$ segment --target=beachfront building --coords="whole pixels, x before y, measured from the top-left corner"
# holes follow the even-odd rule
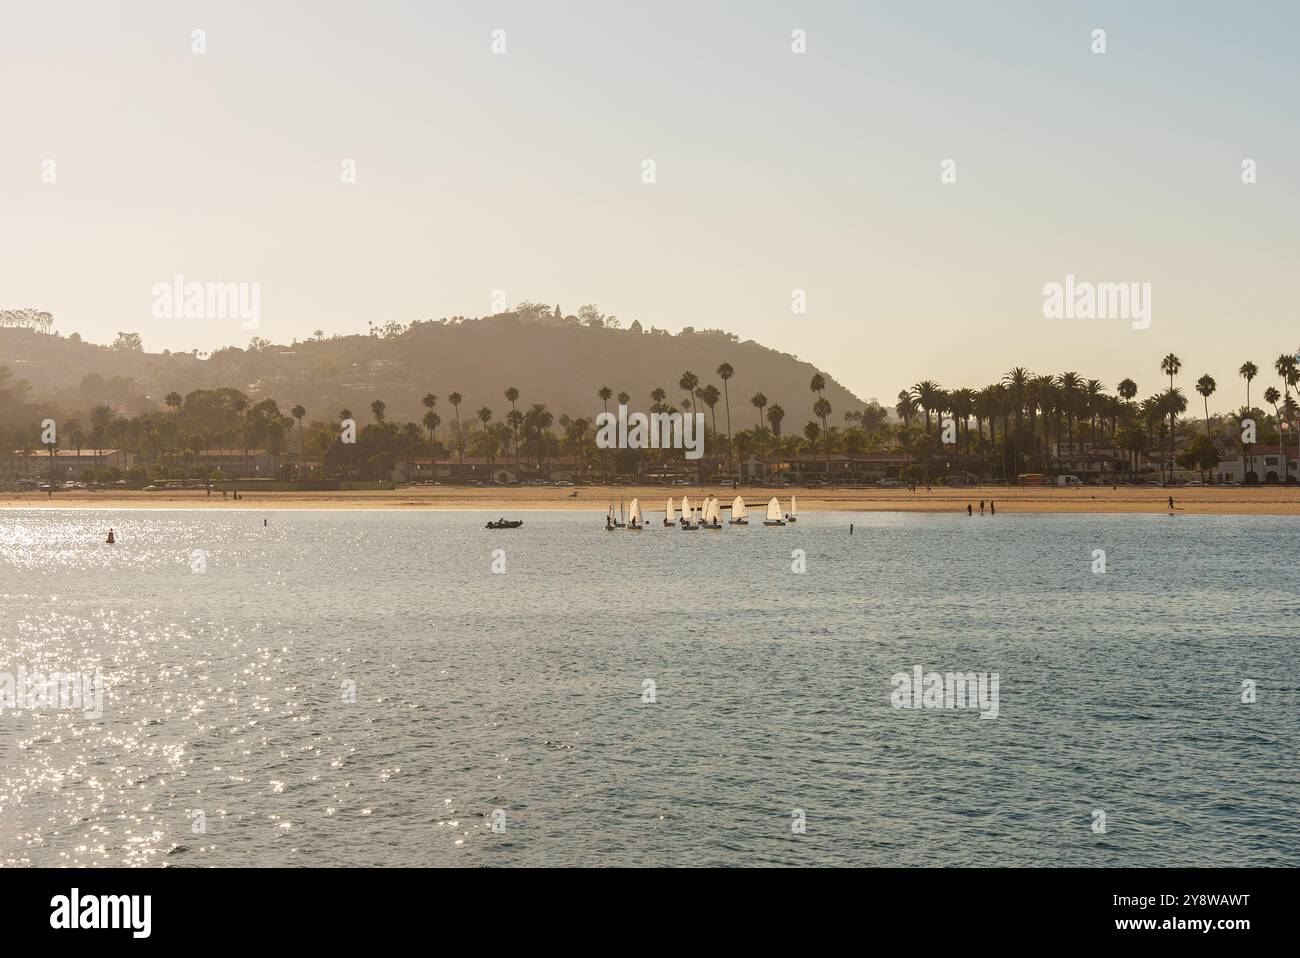
[[[1214,481],[1219,482],[1234,481],[1242,484],[1251,483],[1276,484],[1289,480],[1284,478],[1283,463],[1285,457],[1285,477],[1294,482],[1300,474],[1300,450],[1290,443],[1284,450],[1277,444],[1257,444],[1250,449],[1245,457],[1240,454],[1222,459],[1213,471]]]
[[[222,475],[229,478],[266,478],[272,475],[271,453],[265,449],[205,449],[196,451],[190,460],[194,465],[205,467],[210,470],[219,470]]]
[[[392,481],[401,483],[416,482],[462,483],[479,482],[513,483],[519,480],[512,462],[488,459],[484,457],[464,457],[463,461],[459,459],[401,458],[395,461],[389,477]]]
[[[1090,442],[1077,441],[1073,443],[1065,442],[1053,444],[1054,457],[1050,467],[1055,474],[1073,475],[1085,482],[1096,482],[1109,483],[1127,480],[1132,470],[1128,453],[1111,445],[1094,445]]]
[[[80,480],[88,470],[115,468],[126,470],[135,463],[135,456],[122,450],[112,449],[97,450],[89,449],[58,449],[52,457],[48,449],[14,450],[12,456],[14,478],[48,480],[52,477],[57,481]]]
[[[834,483],[847,485],[871,483],[883,478],[901,476],[909,461],[905,453],[879,452],[847,454],[802,453],[785,456],[764,458],[752,456],[736,464],[741,483],[758,485],[772,481],[781,481],[799,484],[829,480]]]

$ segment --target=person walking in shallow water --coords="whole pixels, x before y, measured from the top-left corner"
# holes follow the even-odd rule
[[[972,506],[969,502],[967,505],[967,510],[968,516],[972,516],[973,514]]]
[[[990,515],[996,515],[996,509],[993,500],[989,500],[990,510]]]
[[[981,515],[985,515],[985,501],[981,498],[979,505]]]

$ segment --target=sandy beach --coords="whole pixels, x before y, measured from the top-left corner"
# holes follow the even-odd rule
[[[501,487],[421,486],[386,491],[334,492],[250,492],[235,500],[198,491],[89,491],[0,493],[0,509],[38,508],[157,509],[371,509],[488,510],[505,515],[524,510],[550,509],[604,511],[610,500],[628,503],[637,496],[648,513],[662,513],[667,495],[672,494],[679,508],[683,492],[697,504],[705,493],[716,495],[726,503],[740,493],[753,512],[775,494],[787,510],[791,493],[798,497],[800,512],[848,511],[960,512],[971,502],[977,512],[980,499],[994,502],[999,513],[1168,513],[1168,496],[1173,496],[1176,510],[1191,514],[1300,515],[1300,489],[1274,486],[1161,488],[1132,486],[1067,488],[986,486],[965,488],[921,487],[914,494],[905,489],[773,489],[745,487],[737,491],[711,486],[666,488],[662,486]]]

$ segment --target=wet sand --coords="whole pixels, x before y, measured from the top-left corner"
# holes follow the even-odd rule
[[[423,486],[386,491],[328,492],[249,492],[237,500],[199,491],[75,491],[54,493],[52,498],[41,492],[0,492],[0,508],[199,509],[381,509],[486,510],[504,515],[532,509],[605,510],[610,500],[627,504],[639,496],[644,512],[661,514],[671,493],[679,509],[683,493],[697,505],[705,494],[717,495],[726,505],[740,493],[753,513],[775,495],[787,511],[791,492],[798,497],[800,512],[841,511],[962,512],[969,502],[978,513],[979,499],[995,502],[999,513],[1168,513],[1168,497],[1173,495],[1176,511],[1192,514],[1300,515],[1300,487],[1194,487],[1174,488],[1119,486],[1070,488],[985,486],[965,488],[935,487],[928,493],[922,485],[914,494],[905,489],[819,489],[744,487],[737,491],[716,486],[667,488],[662,486],[499,487]]]

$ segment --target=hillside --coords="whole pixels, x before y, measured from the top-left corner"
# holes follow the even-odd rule
[[[372,400],[383,399],[390,417],[417,421],[424,412],[420,397],[434,392],[445,421],[452,415],[447,395],[460,392],[462,418],[487,405],[499,420],[509,406],[502,393],[511,384],[520,390],[520,406],[543,403],[556,414],[591,415],[603,408],[596,391],[603,386],[632,395],[632,408],[648,409],[651,389],[664,387],[668,401],[680,405],[683,394],[677,383],[685,369],[723,389],[715,368],[728,361],[736,372],[730,384],[733,424],[752,426],[758,416],[748,399],[758,391],[787,410],[786,426],[797,429],[812,417],[809,382],[817,369],[791,356],[719,331],[669,333],[547,323],[507,314],[483,319],[418,322],[404,329],[389,328],[386,335],[357,335],[315,339],[286,346],[259,343],[257,348],[219,350],[209,357],[103,346],[25,329],[0,329],[0,364],[32,387],[26,398],[72,410],[107,401],[123,414],[160,408],[167,393],[228,386],[244,391],[255,401],[272,397],[284,408],[301,402],[311,419],[335,416],[344,406],[365,417]],[[864,404],[823,371],[835,421]]]

